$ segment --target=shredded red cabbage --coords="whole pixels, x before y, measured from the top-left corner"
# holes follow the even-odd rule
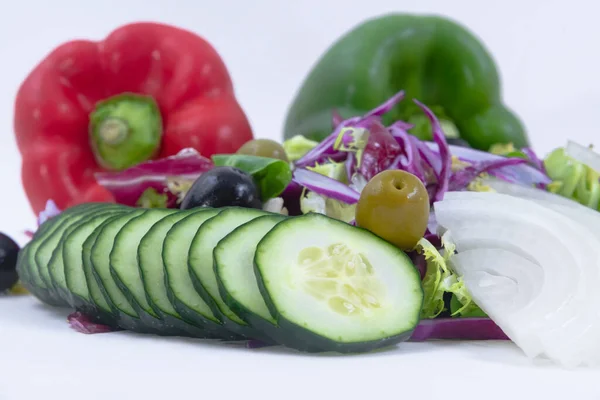
[[[175,155],[154,161],[145,162],[120,172],[102,172],[95,175],[97,181],[112,193],[115,198],[116,202],[131,206],[135,206],[143,192],[149,188],[153,188],[159,193],[165,193],[170,194],[168,187],[169,181],[173,179],[179,181],[188,181],[192,182],[205,172],[213,168],[212,161],[202,156],[193,149],[184,149]],[[171,194],[168,200],[174,201],[175,197]]]
[[[431,340],[510,340],[502,330],[489,318],[438,318],[434,319],[429,319],[421,320],[409,341],[417,342]]]
[[[365,148],[359,163],[358,172],[369,180],[380,172],[386,170],[400,154],[401,148],[397,141],[387,128],[378,121],[372,121],[368,128],[370,134]]]
[[[521,150],[528,158],[530,163],[537,169],[546,175],[546,171],[544,163],[537,155],[532,148],[528,147],[526,147],[521,149]]]
[[[79,312],[74,312],[67,317],[67,319],[71,328],[78,332],[86,334],[90,334],[105,333],[112,332],[118,330],[109,326],[93,322],[91,318],[86,315]]]
[[[367,118],[373,116],[381,116],[389,112],[396,105],[402,101],[405,95],[404,90],[401,90],[382,104],[378,106],[366,114],[363,118]]]
[[[333,133],[322,141],[316,146],[295,162],[295,165],[302,168],[308,166],[312,166],[316,163],[322,160],[326,160],[332,156],[341,153],[334,149],[334,144],[337,137],[342,127],[338,127]]]
[[[389,169],[402,169],[418,177],[421,181],[426,182],[426,177],[422,157],[415,143],[407,132],[399,127],[393,126],[389,128],[390,132],[395,138],[398,143],[403,150],[404,153],[399,155],[392,163],[389,167]]]
[[[293,182],[315,193],[349,204],[353,204],[359,201],[360,194],[345,184],[336,180],[323,175],[316,172],[304,169],[296,169],[293,173]]]
[[[448,191],[460,191],[464,189],[476,178],[483,173],[492,173],[494,169],[499,169],[504,167],[522,164],[526,163],[526,160],[519,158],[505,158],[507,159],[482,161],[473,164],[452,174],[449,184]]]
[[[406,254],[411,258],[411,259],[414,265],[417,269],[419,272],[421,280],[424,279],[426,272],[427,265],[425,255],[416,251],[413,251]]]
[[[340,115],[335,111],[333,111],[332,122],[335,128],[332,134],[319,143],[317,146],[295,162],[296,167],[303,167],[312,166],[316,163],[340,154],[340,152],[334,149],[334,144],[341,130],[345,127],[353,127],[368,128],[374,122],[381,122],[381,116],[389,111],[404,98],[404,91],[400,91],[385,102],[367,113],[363,116],[356,116],[342,121]],[[344,154],[343,159],[347,156]]]
[[[520,164],[518,165],[512,165],[497,169],[489,173],[498,178],[525,185],[547,184],[551,182],[550,178],[542,171],[527,164]],[[461,160],[471,163],[495,160],[503,160],[507,158],[505,157],[486,152],[464,147],[449,145],[451,154]],[[432,142],[419,142],[425,145],[438,157],[440,156],[439,148],[437,144]]]
[[[432,201],[434,202],[442,200],[445,193],[448,189],[449,180],[451,171],[451,163],[452,161],[449,147],[445,137],[445,135],[437,118],[431,110],[422,103],[416,100],[414,101],[423,111],[429,120],[432,126],[433,138],[438,147],[439,155],[440,153],[441,169],[438,176],[437,189]]]

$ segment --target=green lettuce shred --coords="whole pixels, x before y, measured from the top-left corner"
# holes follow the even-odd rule
[[[340,130],[333,147],[337,150],[345,152],[356,153],[356,167],[359,167],[362,160],[362,155],[367,145],[370,133],[367,129],[361,128],[346,127]],[[345,137],[349,137],[352,139],[345,143]]]
[[[334,162],[330,160],[329,162],[321,164],[317,164],[313,167],[306,167],[307,169],[347,184],[348,183],[346,171],[344,163],[338,162]]]
[[[335,219],[348,223],[355,219],[355,204],[347,204],[309,191],[307,194],[302,196],[300,201],[301,213],[306,214],[310,212],[319,213]]]
[[[283,142],[283,147],[290,162],[293,162],[298,160],[311,150],[317,146],[318,142],[310,140],[301,135],[297,135]]]
[[[431,319],[436,317],[446,310],[446,305],[444,299],[446,293],[451,293],[454,305],[451,309],[451,315],[454,317],[463,316],[461,317],[479,315],[484,316],[484,314],[473,301],[464,284],[461,277],[456,274],[449,266],[449,262],[456,249],[454,245],[445,234],[442,238],[443,256],[428,239],[422,238],[417,244],[416,249],[419,253],[424,255],[426,262],[426,272],[422,284],[424,292],[424,299],[421,314],[421,318],[426,319]]]
[[[164,193],[160,193],[155,189],[150,187],[145,190],[137,201],[135,206],[142,208],[167,208],[168,195]]]

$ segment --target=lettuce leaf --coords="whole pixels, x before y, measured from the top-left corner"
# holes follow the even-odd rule
[[[311,150],[315,148],[319,143],[315,141],[308,139],[301,135],[297,135],[283,142],[283,147],[285,151],[289,161],[292,162],[299,160],[303,156]]]
[[[435,318],[447,309],[444,299],[446,293],[451,293],[454,300],[454,307],[451,306],[451,310],[452,316],[486,316],[473,301],[462,280],[450,267],[450,259],[455,250],[454,246],[445,234],[442,238],[443,256],[431,242],[423,237],[417,244],[416,251],[424,255],[426,263],[426,269],[422,284],[424,292],[424,299],[420,318],[427,319]]]
[[[349,204],[330,198],[318,194],[314,192],[309,192],[304,196],[301,197],[300,204],[301,210],[304,215],[310,212],[319,213],[335,219],[349,223],[354,220],[356,205],[354,204]]]

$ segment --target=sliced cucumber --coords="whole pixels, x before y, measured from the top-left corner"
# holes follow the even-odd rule
[[[82,256],[83,270],[89,293],[90,304],[99,312],[94,317],[104,324],[118,328],[119,311],[109,303],[104,294],[93,271],[91,257],[92,249],[100,232],[101,232],[104,226],[120,216],[114,216],[109,218],[98,226],[94,230],[84,242],[82,248]]]
[[[247,208],[230,208],[223,211],[202,225],[193,238],[189,252],[189,267],[191,278],[198,293],[210,304],[216,304],[216,312],[223,316],[222,321],[226,328],[233,332],[248,338],[265,339],[261,333],[251,327],[228,307],[220,295],[214,268],[213,252],[219,241],[239,226],[251,220],[264,215],[269,215],[265,211]]]
[[[55,292],[68,304],[73,305],[73,300],[71,294],[67,287],[65,273],[63,253],[66,239],[72,231],[88,220],[96,216],[102,216],[111,215],[117,210],[130,210],[120,205],[105,203],[102,207],[98,207],[88,211],[84,214],[81,214],[81,218],[70,218],[67,224],[63,225],[64,229],[54,250],[48,264],[48,269],[51,282]],[[54,234],[59,234],[60,229]]]
[[[193,321],[187,320],[180,315],[171,303],[168,296],[165,280],[164,264],[162,258],[162,249],[167,233],[177,222],[193,213],[207,211],[201,208],[196,208],[178,212],[166,216],[151,227],[147,233],[143,236],[137,249],[138,265],[148,303],[155,313],[168,324],[194,337],[211,337],[208,333],[200,327],[195,326]]]
[[[114,281],[125,295],[139,316],[143,324],[152,328],[164,335],[170,335],[179,333],[177,329],[166,324],[148,303],[140,273],[137,255],[137,249],[143,236],[148,232],[153,225],[165,217],[178,211],[171,209],[149,209],[142,214],[129,220],[121,229],[115,238],[113,247],[110,253],[110,270]]]
[[[29,272],[32,279],[32,284],[36,286],[38,292],[47,298],[46,302],[53,305],[66,307],[68,305],[59,295],[54,289],[50,278],[49,263],[62,234],[72,221],[76,221],[85,216],[87,213],[103,206],[101,203],[88,203],[69,208],[43,224],[44,229],[39,232],[31,243],[27,261],[29,266]]]
[[[236,228],[229,234],[219,241],[213,252],[214,258],[214,266],[220,295],[229,308],[250,325],[269,336],[275,342],[283,344],[279,332],[276,319],[272,316],[260,292],[254,271],[254,257],[257,244],[267,232],[287,217],[280,215],[265,215],[254,219]]]
[[[323,350],[346,353],[367,351],[395,344],[408,339],[418,323],[423,297],[420,276],[408,256],[398,248],[367,231],[319,214],[310,213],[300,217],[289,218],[280,223],[264,236],[257,246],[255,257],[255,272],[261,293],[280,328]]]
[[[163,245],[162,256],[164,267],[166,288],[169,299],[177,312],[185,318],[193,321],[195,325],[199,326],[225,339],[235,339],[236,337],[224,328],[210,306],[196,291],[192,283],[188,269],[188,255],[193,236],[203,224],[219,213],[220,209],[207,209],[202,212],[193,213],[180,220],[168,231]]]
[[[134,209],[120,208],[112,211],[102,213],[98,213],[80,221],[77,225],[65,231],[65,236],[63,240],[62,252],[62,256],[64,267],[64,289],[70,293],[68,300],[70,305],[77,310],[91,316],[97,316],[100,312],[93,304],[90,298],[90,295],[83,267],[83,246],[87,238],[92,234],[94,230],[104,222],[115,216],[132,211]],[[55,280],[55,284],[60,283]]]
[[[26,245],[21,250],[18,255],[17,259],[16,268],[19,279],[21,283],[27,291],[37,298],[43,302],[47,302],[47,297],[45,297],[38,292],[36,286],[32,284],[31,280],[32,280],[28,272],[29,268],[28,260],[30,247]]]
[[[137,209],[130,213],[111,219],[111,221],[102,225],[91,250],[90,258],[92,267],[92,271],[105,298],[113,310],[114,314],[118,315],[117,325],[124,329],[138,332],[157,333],[140,320],[139,316],[125,295],[120,289],[114,280],[111,273],[109,256],[114,244],[115,238],[124,225],[134,218],[144,213],[147,210],[141,209]]]

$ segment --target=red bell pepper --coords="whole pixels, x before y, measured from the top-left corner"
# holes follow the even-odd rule
[[[26,194],[35,213],[44,209],[47,200],[52,198],[61,210],[79,203],[93,201],[114,201],[110,193],[96,182],[94,173],[110,170],[122,170],[147,160],[170,156],[189,146],[208,157],[215,153],[232,153],[253,137],[248,119],[236,100],[231,79],[224,63],[212,46],[199,36],[176,27],[153,23],[135,23],[118,28],[102,41],[75,40],[63,44],[50,53],[30,74],[22,84],[16,97],[14,127],[17,144],[22,156],[22,180]]]

